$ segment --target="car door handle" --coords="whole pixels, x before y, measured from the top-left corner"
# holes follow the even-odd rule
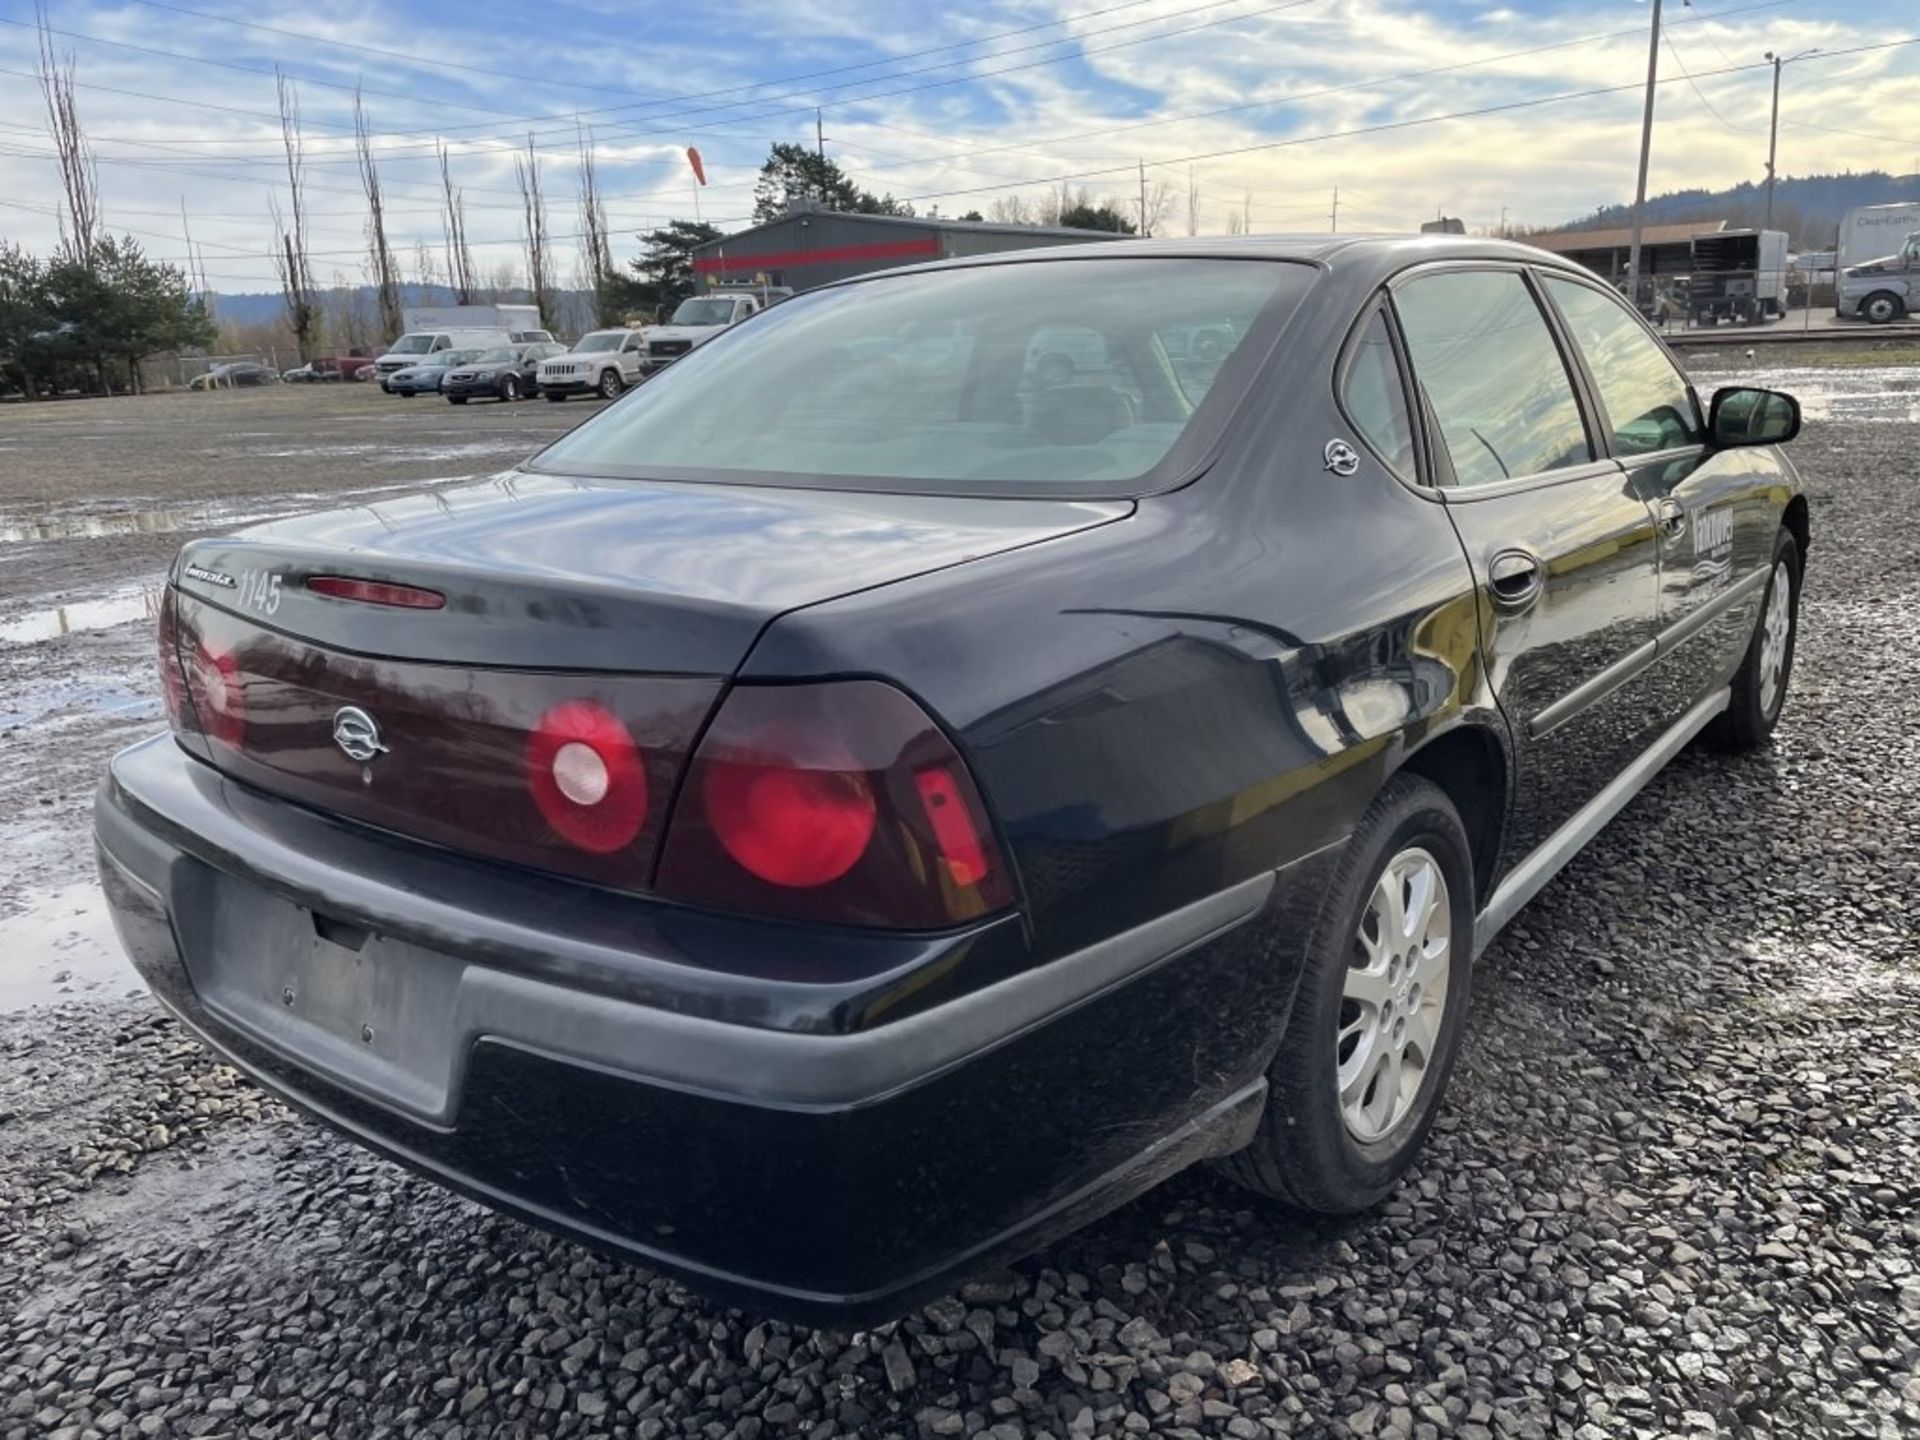
[[[1506,550],[1493,555],[1489,565],[1490,588],[1496,603],[1506,607],[1516,608],[1528,605],[1540,594],[1543,585],[1544,571],[1538,558],[1523,550]]]
[[[1671,540],[1677,540],[1685,534],[1687,527],[1687,511],[1678,502],[1668,498],[1660,501],[1656,507],[1660,526],[1665,536]]]

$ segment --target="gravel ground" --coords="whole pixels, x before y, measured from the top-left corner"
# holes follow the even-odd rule
[[[459,1201],[295,1119],[203,1053],[144,1002],[97,998],[0,1018],[0,1435],[664,1436],[1176,1435],[1481,1436],[1912,1435],[1920,1430],[1920,959],[1910,896],[1920,887],[1920,666],[1919,370],[1796,371],[1815,417],[1797,448],[1813,500],[1814,539],[1793,697],[1773,751],[1741,760],[1688,751],[1519,918],[1483,961],[1463,1061],[1427,1158],[1380,1212],[1351,1222],[1308,1222],[1262,1206],[1206,1171],[1188,1173],[1045,1252],[880,1330],[845,1335],[764,1322]],[[1,813],[0,879],[82,880],[72,773],[150,717],[107,722],[57,708],[0,730],[52,803]],[[0,652],[0,706],[31,713],[37,676],[115,674],[136,695],[144,631],[128,626]],[[24,825],[64,859],[32,869],[4,857]]]

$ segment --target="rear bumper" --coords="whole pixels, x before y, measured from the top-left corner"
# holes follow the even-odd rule
[[[1320,857],[1236,884],[1133,932],[890,1021],[834,1032],[719,1017],[753,1016],[751,986],[659,994],[661,966],[587,906],[523,905],[505,916],[464,904],[454,871],[469,868],[493,891],[510,874],[298,810],[222,778],[162,736],[117,756],[95,806],[102,879],[123,942],[155,994],[197,1034],[268,1088],[353,1138],[483,1202],[766,1312],[815,1323],[859,1325],[890,1316],[974,1270],[1032,1250],[1197,1160],[1244,1144],[1265,1100],[1264,1070],[1284,1022],[1296,972],[1270,942],[1293,897],[1315,894]],[[395,1020],[400,1045],[361,1043],[356,1025],[320,1027],[277,1005],[282,951],[231,940],[263,933],[248,914],[257,905],[368,931],[377,947],[399,943],[440,988]],[[1005,920],[912,952],[931,975],[1013,931]],[[411,851],[426,857],[411,875],[393,857]],[[620,982],[623,952],[636,984]]]
[[[439,392],[450,396],[495,398],[499,396],[502,382],[498,379],[457,383],[445,382],[439,388]]]

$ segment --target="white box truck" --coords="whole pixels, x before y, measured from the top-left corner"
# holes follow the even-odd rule
[[[1847,213],[1841,225],[1837,262],[1835,303],[1838,316],[1859,318],[1882,325],[1920,312],[1920,202],[1855,208]]]
[[[550,333],[541,327],[537,306],[521,304],[457,305],[409,307],[402,312],[407,330],[374,362],[377,376],[384,377],[410,365],[418,364],[427,356],[443,350],[491,348],[516,343],[552,340]]]

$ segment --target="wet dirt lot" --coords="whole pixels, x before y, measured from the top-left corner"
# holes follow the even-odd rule
[[[1911,1435],[1920,1432],[1920,935],[1911,903],[1920,872],[1920,366],[1817,366],[1790,352],[1778,364],[1716,354],[1696,362],[1705,385],[1743,374],[1802,394],[1809,428],[1796,447],[1814,509],[1799,670],[1776,747],[1757,758],[1686,752],[1496,943],[1479,969],[1467,1047],[1429,1157],[1376,1215],[1316,1223],[1264,1208],[1207,1171],[1191,1172],[1037,1256],[879,1331],[836,1335],[762,1321],[479,1210],[299,1121],[206,1056],[132,989],[90,885],[89,792],[108,754],[160,723],[151,665],[150,591],[181,539],[256,516],[380,497],[505,465],[592,410],[587,404],[453,407],[350,387],[0,409],[0,818],[0,1435],[996,1436],[1171,1435],[1485,1436]]]

